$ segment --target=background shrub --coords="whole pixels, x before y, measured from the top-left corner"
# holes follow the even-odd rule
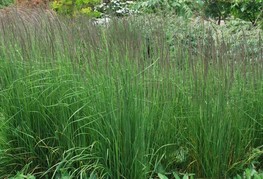
[[[96,10],[107,15],[111,15],[119,17],[122,16],[132,15],[137,13],[137,12],[133,7],[135,3],[136,2],[130,1],[126,1],[114,0],[107,3],[103,3],[97,6],[96,5]]]
[[[81,15],[79,14],[86,15],[92,17],[99,17],[100,15],[101,14],[97,11],[94,11],[94,6],[100,3],[100,0],[56,0],[51,3],[52,10],[53,9],[60,14],[65,15],[72,16]]]
[[[1,0],[0,3],[0,8],[3,8],[8,6],[14,3],[14,0]]]

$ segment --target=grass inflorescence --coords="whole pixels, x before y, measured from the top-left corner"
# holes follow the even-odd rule
[[[185,30],[185,24],[176,24],[174,29],[168,28],[169,23],[162,19],[134,18],[113,20],[108,24],[100,26],[85,18],[71,19],[61,19],[45,12],[31,13],[15,12],[7,14],[0,22],[0,155],[0,178],[12,176],[20,171],[44,178],[59,178],[63,175],[78,178],[126,178],[130,179],[153,178],[160,174],[172,177],[172,172],[185,172],[194,173],[198,177],[220,178],[233,176],[251,165],[258,167],[262,166],[263,122],[263,73],[262,40],[259,34],[254,40],[255,44],[252,49],[245,34],[239,39],[226,38],[205,24],[198,29],[191,27]]]

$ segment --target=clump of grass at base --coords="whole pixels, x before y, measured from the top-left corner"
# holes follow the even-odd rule
[[[197,44],[182,43],[182,39],[174,38],[169,39],[170,44],[167,43],[166,24],[159,23],[156,27],[146,25],[154,22],[146,18],[114,20],[106,26],[96,26],[84,18],[70,20],[45,17],[39,13],[40,23],[34,24],[16,16],[10,17],[9,26],[1,26],[0,30],[4,35],[0,36],[1,54],[0,69],[0,108],[3,115],[1,127],[0,170],[1,178],[15,175],[27,165],[27,173],[40,178],[54,178],[66,175],[76,178],[95,176],[99,178],[152,178],[160,174],[168,175],[174,172],[194,173],[199,177],[223,177],[234,176],[250,163],[246,158],[253,149],[262,145],[262,107],[263,103],[262,56],[258,55],[247,56],[248,45],[244,43],[241,50],[229,54],[228,44],[232,43],[226,39],[215,41],[212,29],[197,31],[185,31],[182,35],[197,37]]]

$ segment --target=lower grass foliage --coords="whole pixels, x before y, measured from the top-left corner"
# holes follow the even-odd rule
[[[66,176],[77,178],[126,178],[130,179],[151,178],[163,175],[172,176],[173,172],[183,172],[194,173],[197,177],[220,178],[234,176],[252,165],[259,170],[262,165],[263,123],[263,71],[262,40],[260,36],[256,37],[257,50],[251,49],[244,38],[238,45],[240,49],[232,50],[233,41],[219,37],[215,38],[213,29],[205,28],[197,32],[189,28],[181,39],[174,37],[168,40],[165,21],[152,25],[153,21],[147,18],[134,18],[113,20],[105,26],[99,26],[84,18],[70,20],[47,16],[38,12],[38,17],[26,19],[15,14],[1,19],[0,29],[0,178],[13,176],[20,171],[41,178],[60,178]],[[194,44],[190,37],[197,37]]]

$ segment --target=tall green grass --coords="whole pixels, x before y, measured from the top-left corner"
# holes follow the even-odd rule
[[[0,36],[0,118],[1,122],[0,147],[0,178],[12,176],[19,171],[32,174],[40,178],[58,178],[65,174],[75,178],[125,178],[129,179],[154,178],[159,172],[168,176],[174,172],[193,172],[198,177],[220,178],[229,177],[241,172],[256,160],[261,165],[260,153],[254,156],[253,149],[261,150],[263,135],[263,70],[262,43],[259,35],[257,50],[250,49],[244,38],[242,43],[234,43],[239,49],[232,48],[233,40],[222,38],[215,39],[213,30],[204,28],[196,32],[189,29],[182,34],[184,38],[178,39],[176,35],[169,39],[167,33],[168,28],[165,20],[158,22],[145,18],[137,18],[114,20],[104,26],[98,26],[84,18],[69,20],[55,17],[39,12],[32,18],[30,14],[12,13],[1,19]],[[196,39],[193,44],[190,38]]]

